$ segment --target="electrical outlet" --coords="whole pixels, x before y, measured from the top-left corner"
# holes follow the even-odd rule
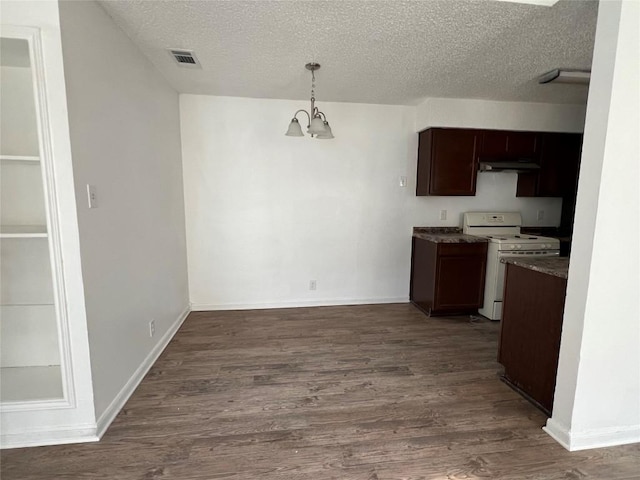
[[[445,209],[441,210],[440,211],[440,220],[446,220],[447,218],[447,210],[443,210]]]
[[[406,187],[407,185],[407,177],[405,176],[400,176],[399,179],[399,186],[402,187]]]
[[[316,290],[316,280],[310,280],[309,285],[309,290]]]
[[[544,219],[544,210],[538,210],[537,213],[537,220],[540,221]]]
[[[152,337],[155,335],[155,320],[151,320],[149,323],[149,336]]]
[[[97,197],[96,186],[87,184],[88,208],[89,207],[90,209],[97,208]]]

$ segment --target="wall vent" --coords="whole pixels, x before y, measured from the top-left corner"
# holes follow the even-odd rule
[[[184,67],[197,68],[202,68],[198,60],[193,51],[181,49],[169,49],[169,52],[178,66]]]

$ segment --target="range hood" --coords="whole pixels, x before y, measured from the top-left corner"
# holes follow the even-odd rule
[[[535,172],[540,169],[540,165],[530,160],[503,161],[497,160],[481,160],[479,163],[479,172],[505,172],[520,173]]]

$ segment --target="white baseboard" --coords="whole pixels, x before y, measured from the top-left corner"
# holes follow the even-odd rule
[[[279,302],[248,303],[240,304],[205,304],[191,303],[191,311],[207,311],[230,310],[245,310],[307,307],[326,306],[359,305],[372,304],[409,303],[409,297],[390,297],[386,298],[374,298],[346,299],[342,298],[334,299],[308,300],[299,300]]]
[[[601,448],[634,443],[640,443],[640,425],[600,429],[583,432],[573,432],[553,419],[549,418],[543,430],[569,451],[576,451],[597,448]]]
[[[552,418],[547,418],[546,426],[542,427],[544,431],[566,449],[570,451],[570,439],[568,430],[565,426],[560,424]]]
[[[57,445],[74,443],[93,442],[100,440],[96,434],[96,428],[94,424],[88,425],[80,425],[53,427],[41,430],[36,430],[10,434],[4,434],[0,436],[0,445],[2,449],[6,449],[53,445]]]
[[[190,312],[190,307],[186,307],[176,320],[150,352],[126,383],[118,394],[100,416],[97,422],[97,439],[101,438],[115,418],[153,365],[177,332]]]

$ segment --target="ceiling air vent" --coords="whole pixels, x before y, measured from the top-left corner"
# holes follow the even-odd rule
[[[193,51],[186,50],[182,49],[168,49],[171,55],[179,66],[184,67],[201,68],[201,66]]]

